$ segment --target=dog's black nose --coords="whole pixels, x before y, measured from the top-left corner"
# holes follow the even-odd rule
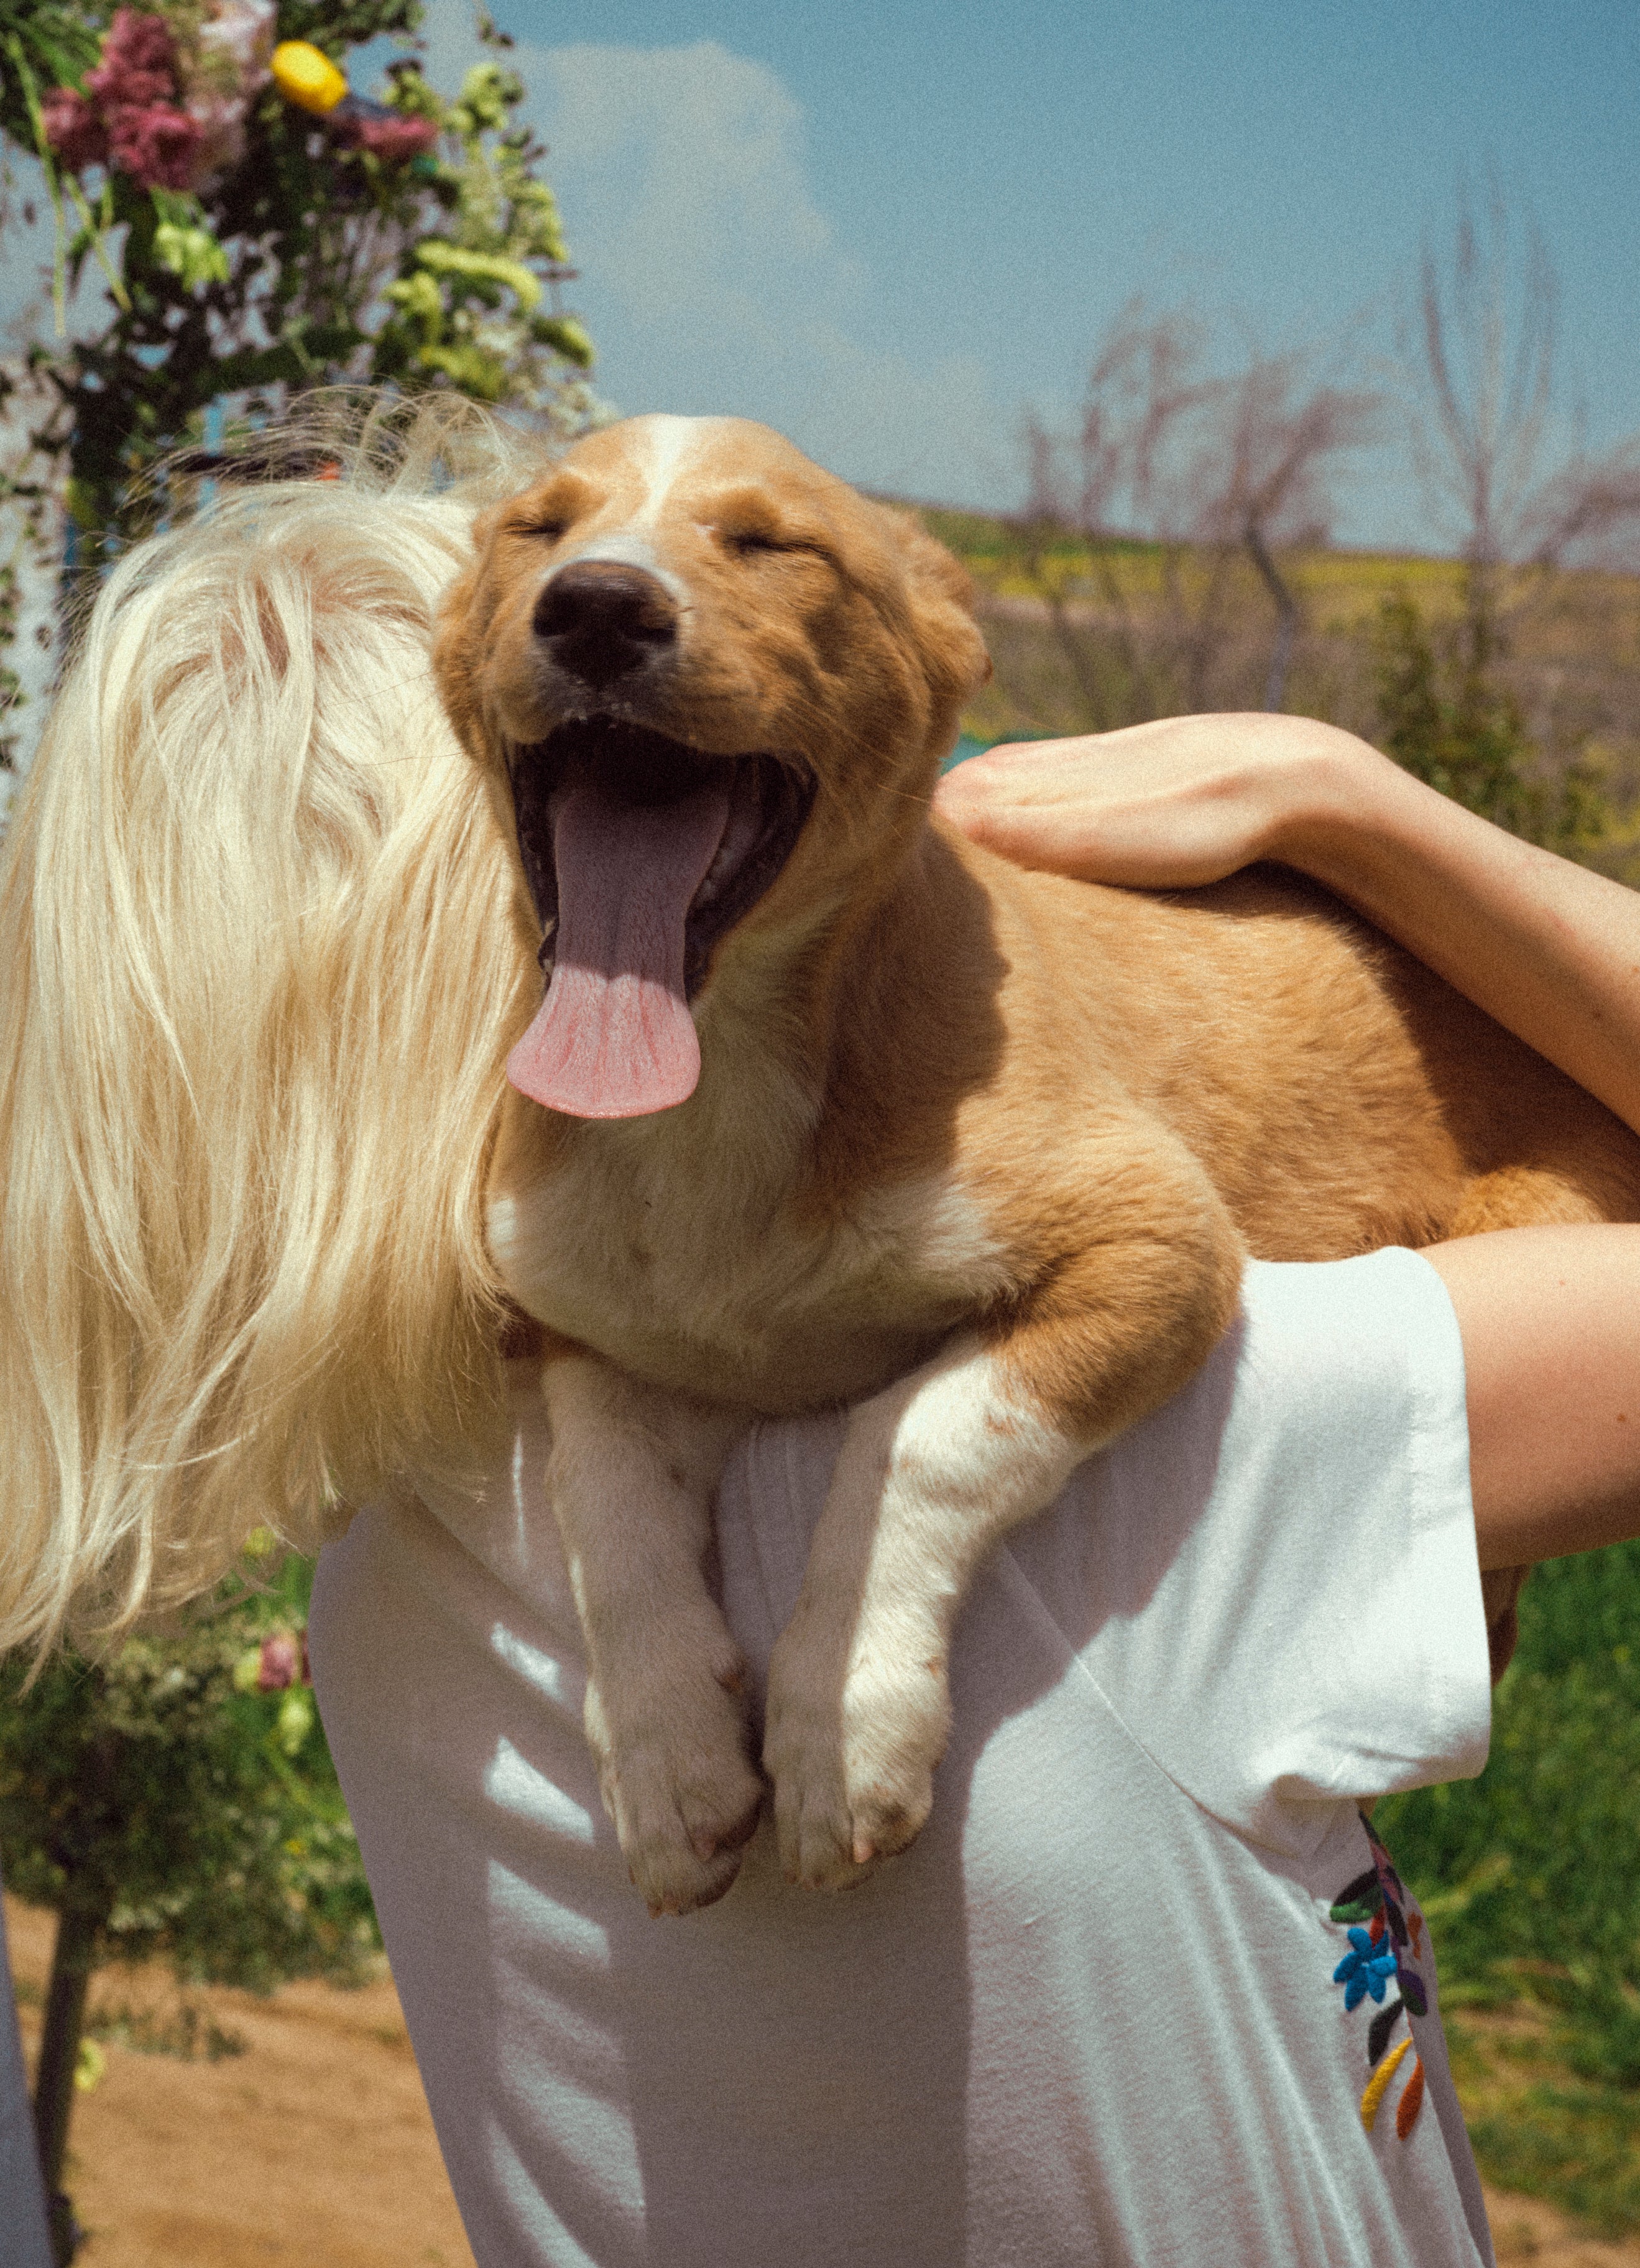
[[[550,644],[556,666],[592,687],[603,688],[668,652],[676,642],[679,615],[675,603],[658,578],[638,568],[607,561],[585,560],[568,563],[548,580],[536,603],[533,622],[536,636]]]

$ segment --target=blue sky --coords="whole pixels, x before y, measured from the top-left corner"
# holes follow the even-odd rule
[[[1380,374],[1423,242],[1449,242],[1463,183],[1480,197],[1496,180],[1518,220],[1542,230],[1562,280],[1560,411],[1583,412],[1597,445],[1640,430],[1640,7],[1632,0],[1430,0],[1346,7],[1327,0],[1016,2],[1009,11],[960,0],[833,0],[801,10],[732,0],[495,0],[517,50],[583,276],[572,292],[601,350],[598,384],[623,409],[732,410],[765,418],[849,477],[910,497],[1008,508],[1022,499],[1019,427],[1026,405],[1068,423],[1099,329],[1134,293],[1205,311],[1222,341],[1277,349],[1350,336],[1353,376]],[[1336,532],[1346,540],[1428,547],[1443,535],[1389,449],[1363,457],[1343,491]],[[429,0],[430,66],[452,92],[474,48],[470,0]],[[43,217],[32,243],[14,221],[0,283],[0,318],[38,295],[34,255],[49,253]]]
[[[1007,11],[952,0],[847,0],[778,10],[735,0],[500,0],[585,276],[574,295],[600,344],[600,386],[623,409],[731,409],[767,418],[847,475],[908,494],[1006,506],[1019,498],[1021,409],[1068,415],[1100,326],[1134,292],[1195,303],[1268,348],[1327,338],[1357,321],[1361,353],[1386,350],[1423,240],[1449,238],[1461,185],[1496,181],[1546,235],[1562,279],[1563,409],[1584,405],[1596,441],[1640,428],[1640,9],[1627,4],[1335,5],[1022,0]],[[1350,491],[1341,534],[1418,542],[1430,534],[1404,484],[1368,463]],[[466,0],[432,0],[432,67],[447,85],[469,49]]]

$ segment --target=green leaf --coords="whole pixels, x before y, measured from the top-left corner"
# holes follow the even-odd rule
[[[577,320],[570,315],[541,317],[531,327],[533,335],[579,368],[590,370],[595,359],[595,351],[590,336]]]
[[[160,263],[192,291],[210,284],[226,284],[230,278],[230,267],[225,251],[208,229],[202,226],[180,227],[168,221],[161,223],[154,233],[154,253]]]
[[[538,306],[544,291],[541,280],[518,261],[502,254],[467,250],[440,239],[430,239],[417,246],[415,257],[426,269],[437,273],[503,284],[512,291],[523,308],[529,312]]]

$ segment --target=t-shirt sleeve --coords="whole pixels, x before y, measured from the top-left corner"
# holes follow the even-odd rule
[[[1302,1859],[1326,1830],[1336,1802],[1477,1774],[1485,1762],[1489,1728],[1489,1658],[1471,1507],[1462,1342],[1441,1279],[1414,1253],[1394,1250],[1324,1265],[1249,1264],[1238,1325],[1186,1390],[1078,1474],[1054,1512],[1008,1547],[1111,1706],[1160,1767],[1201,1805],[1239,1830]]]

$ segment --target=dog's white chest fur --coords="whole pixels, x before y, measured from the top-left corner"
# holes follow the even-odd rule
[[[493,1192],[487,1214],[491,1250],[513,1296],[536,1318],[658,1385],[775,1413],[859,1396],[922,1358],[953,1323],[1007,1282],[1001,1253],[975,1204],[951,1176],[937,1175],[853,1193],[845,1210],[827,1214],[796,1199],[785,1171],[760,1173],[742,1151],[732,1171],[695,1152],[705,1146],[650,1121],[660,1137],[578,1141],[555,1171]]]

